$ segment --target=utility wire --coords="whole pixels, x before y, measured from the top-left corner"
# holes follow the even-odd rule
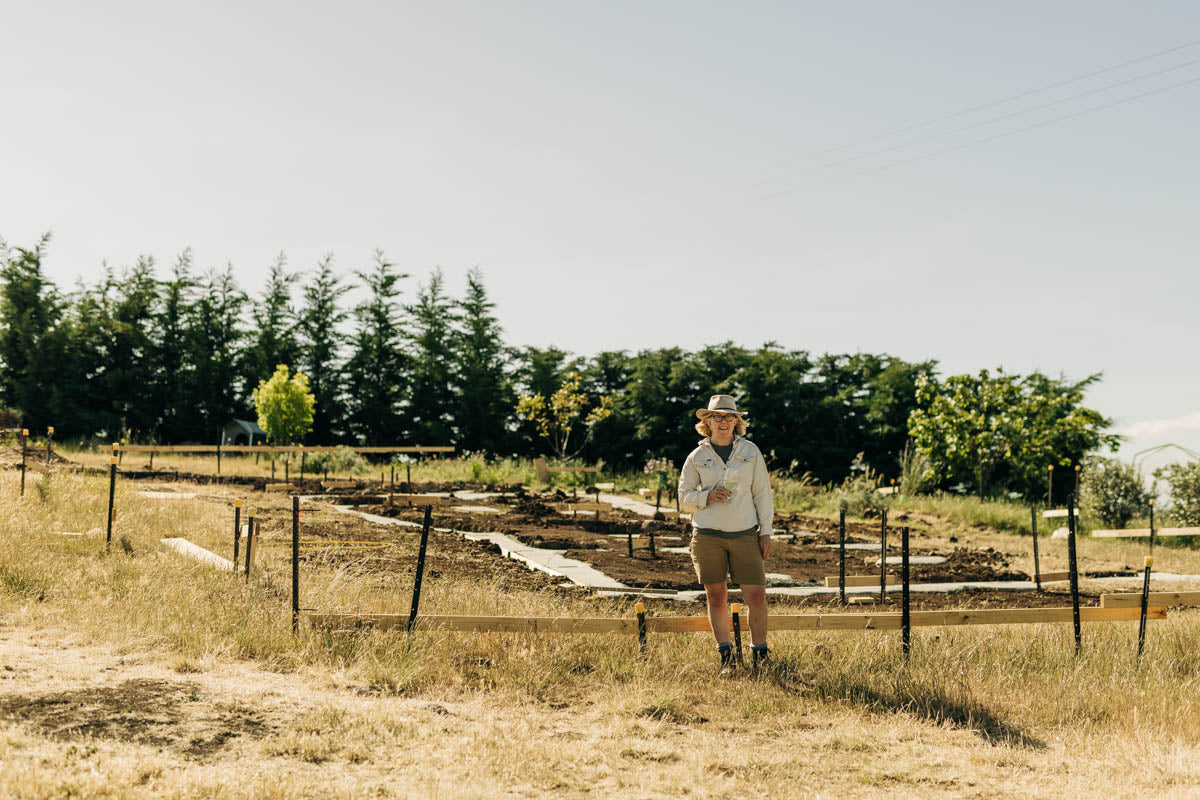
[[[1144,80],[1200,63],[1200,59],[1195,59],[1190,61],[1089,90],[1025,109],[990,118],[974,123],[905,142],[888,147],[809,167],[800,171],[795,175],[803,175],[892,152],[959,133],[1039,111],[1085,97]]]
[[[925,154],[848,174],[824,181],[808,184],[761,197],[760,201],[774,198],[794,193],[803,189],[834,184],[865,175],[888,170],[944,154],[993,141],[1107,109],[1141,99],[1200,82],[1200,76],[1191,79],[1097,106],[1092,107],[1012,130],[937,150]]]
[[[1054,83],[1028,90],[990,102],[963,109],[946,115],[834,147],[813,152],[777,163],[777,167],[803,160],[840,151],[953,119],[1067,85],[1198,45],[1200,40],[1196,40],[1187,43]]]

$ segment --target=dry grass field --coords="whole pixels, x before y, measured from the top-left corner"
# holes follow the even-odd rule
[[[1151,625],[1143,663],[1135,663],[1135,623],[1087,624],[1083,655],[1074,656],[1070,625],[919,630],[907,664],[892,633],[775,633],[775,667],[759,675],[719,680],[709,636],[654,635],[644,662],[633,637],[314,630],[291,634],[286,551],[266,544],[250,581],[188,560],[158,543],[163,537],[183,537],[228,557],[232,548],[232,486],[155,486],[198,493],[184,500],[144,497],[145,483],[119,485],[113,547],[106,553],[103,537],[107,479],[58,474],[45,486],[33,475],[24,498],[17,498],[18,473],[5,471],[0,479],[0,794],[11,798],[632,797],[1193,797],[1200,791],[1200,612],[1178,611]],[[457,574],[448,555],[427,572],[421,609],[430,613],[629,617],[632,601],[600,599],[553,584],[532,590],[502,570],[486,580]],[[408,612],[412,569],[379,573],[349,554],[313,552],[305,557],[302,602],[321,609]],[[1080,553],[1089,564],[1140,565],[1144,544],[1083,540]],[[253,497],[267,542],[287,536],[288,497],[258,494]],[[975,523],[945,525],[946,535],[1020,552],[1029,542]],[[414,561],[416,536],[381,526],[377,536],[399,563]],[[1160,554],[1171,571],[1200,573],[1200,552],[1170,547]],[[305,506],[304,526],[336,526],[341,515],[328,508]],[[652,608],[657,614],[697,613],[699,609]]]

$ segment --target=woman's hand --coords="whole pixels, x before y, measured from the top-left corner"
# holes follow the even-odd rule
[[[717,485],[707,494],[707,504],[716,503],[722,503],[727,501],[733,495],[728,489],[721,485]]]
[[[764,560],[768,558],[772,550],[773,546],[772,538],[770,534],[764,534],[759,536],[759,546]]]

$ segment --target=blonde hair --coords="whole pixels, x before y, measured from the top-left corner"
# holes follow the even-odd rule
[[[695,424],[695,430],[701,435],[705,437],[711,437],[712,433],[707,418],[702,418]],[[748,422],[744,417],[739,415],[735,424],[735,433],[739,436],[745,436],[748,428]]]

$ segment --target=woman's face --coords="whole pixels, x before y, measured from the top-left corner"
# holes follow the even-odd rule
[[[708,416],[707,420],[711,434],[710,438],[714,443],[724,446],[732,442],[738,418],[736,414],[714,413]]]

